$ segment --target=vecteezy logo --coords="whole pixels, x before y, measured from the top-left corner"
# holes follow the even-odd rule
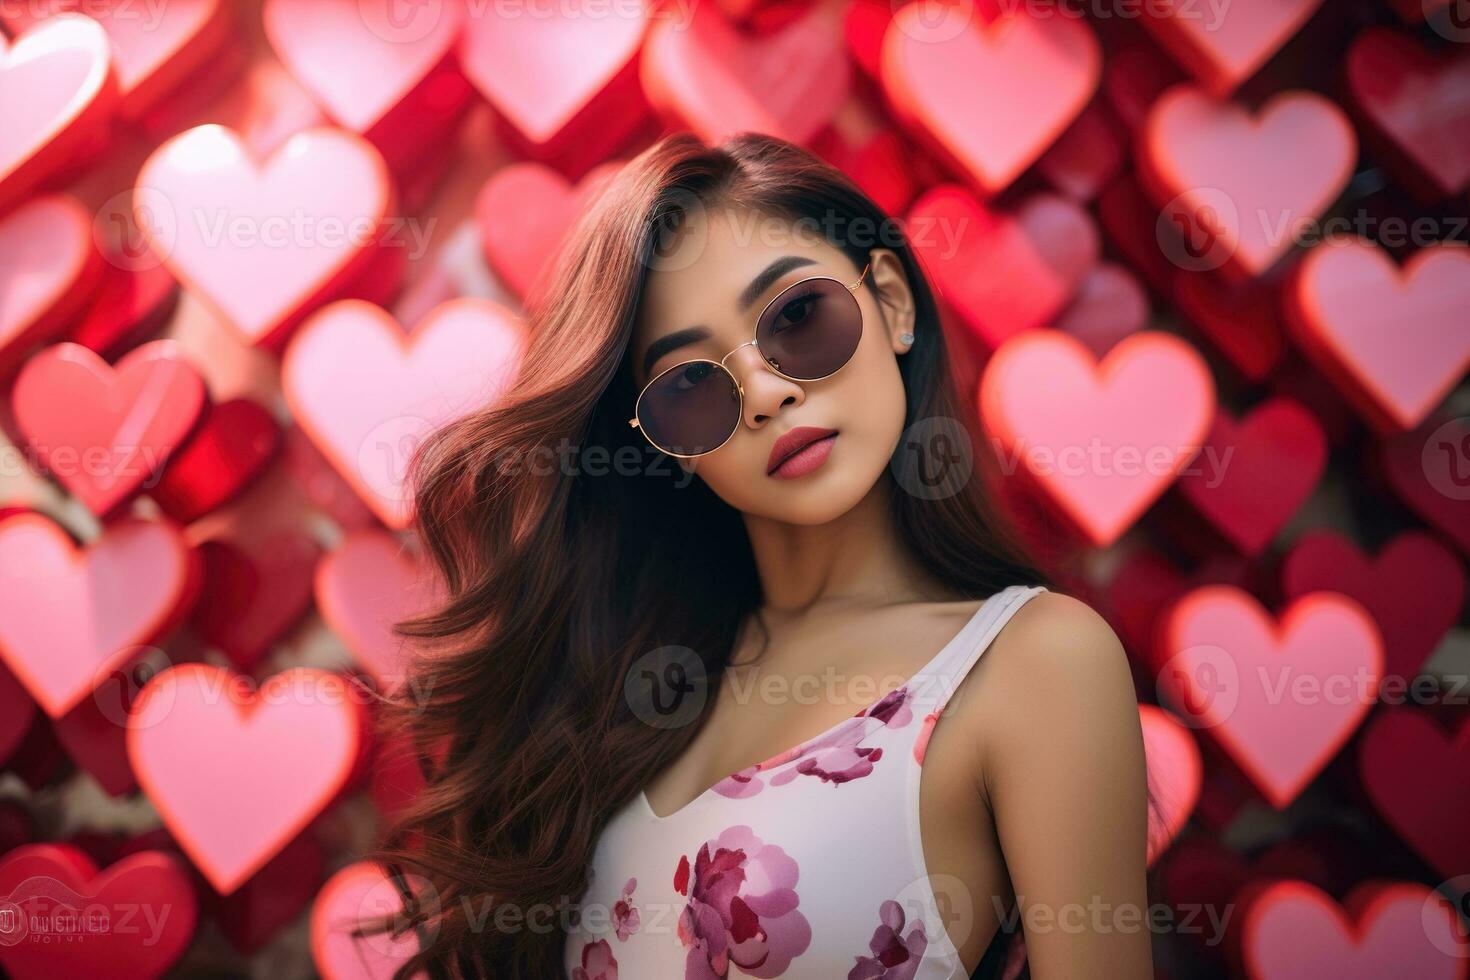
[[[922,420],[908,427],[904,432],[890,462],[893,477],[900,487],[914,497],[927,500],[945,499],[959,493],[968,482],[973,472],[973,446],[968,430],[956,419],[936,417]]]
[[[702,712],[709,693],[709,682],[702,660],[695,651],[687,647],[673,645],[658,648],[637,658],[629,671],[624,686],[624,696],[634,715],[650,726],[660,728],[678,728],[693,722]]]
[[[1421,451],[1421,465],[1427,481],[1437,492],[1452,500],[1470,501],[1470,417],[1452,418],[1435,429],[1426,440]]]

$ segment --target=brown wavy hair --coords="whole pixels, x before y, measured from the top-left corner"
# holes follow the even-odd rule
[[[389,735],[412,743],[428,786],[392,827],[375,858],[386,866],[408,905],[396,924],[417,929],[421,949],[396,976],[560,978],[567,921],[556,911],[545,927],[493,928],[498,910],[564,910],[585,892],[593,847],[610,816],[678,756],[708,718],[709,697],[696,723],[668,729],[640,721],[623,691],[640,655],[672,643],[697,652],[708,678],[721,677],[743,619],[764,601],[742,515],[657,453],[639,472],[545,465],[557,447],[605,447],[608,460],[651,457],[643,438],[627,424],[636,395],[628,352],[636,311],[655,251],[691,208],[734,206],[835,229],[887,229],[879,244],[897,253],[916,303],[915,342],[898,364],[906,390],[906,426],[923,419],[960,419],[971,435],[976,462],[986,461],[973,402],[957,390],[933,293],[901,228],[846,176],[795,144],[746,132],[711,148],[689,133],[674,133],[630,159],[579,217],[551,270],[544,301],[529,313],[529,342],[518,377],[494,405],[438,430],[418,449],[412,464],[417,530],[449,596],[443,606],[397,626],[424,645],[403,689],[431,696],[396,700],[384,715]],[[1012,584],[1049,584],[995,512],[982,475],[943,500],[893,492],[892,518],[921,565],[960,594],[980,600]],[[855,233],[832,241],[861,269],[874,242]],[[916,466],[899,446],[894,467]]]

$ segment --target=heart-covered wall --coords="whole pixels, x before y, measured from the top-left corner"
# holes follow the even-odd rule
[[[540,274],[593,190],[663,132],[761,130],[805,145],[844,171],[910,229],[950,228],[954,238],[914,234],[963,380],[1009,478],[996,490],[1050,574],[1107,616],[1130,652],[1161,815],[1150,843],[1150,895],[1168,922],[1154,941],[1159,977],[1470,978],[1470,625],[1465,604],[1470,508],[1470,8],[1468,0],[652,0],[618,5],[467,0],[0,0],[0,973],[24,979],[230,975],[382,977],[412,948],[412,939],[355,941],[342,928],[397,901],[378,867],[361,860],[383,822],[418,785],[395,746],[373,743],[374,692],[393,689],[407,653],[389,625],[435,602],[436,589],[410,536],[405,456],[427,431],[493,398],[518,365]],[[1099,447],[1104,460],[1068,467],[1060,447]],[[36,909],[102,909],[103,917],[30,915]]]

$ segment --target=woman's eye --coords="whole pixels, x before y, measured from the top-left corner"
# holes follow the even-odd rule
[[[774,325],[778,329],[786,325],[798,325],[811,316],[814,308],[818,301],[817,295],[813,293],[797,297],[784,303]]]

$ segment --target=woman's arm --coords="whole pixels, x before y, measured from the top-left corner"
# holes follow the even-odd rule
[[[1085,603],[1060,593],[1043,593],[1026,604],[997,639],[987,684],[992,710],[984,723],[986,741],[979,755],[982,791],[992,811],[1021,914],[1032,980],[1143,980],[1153,977],[1146,882],[1147,796],[1144,750],[1136,695],[1124,649],[1107,623]]]

